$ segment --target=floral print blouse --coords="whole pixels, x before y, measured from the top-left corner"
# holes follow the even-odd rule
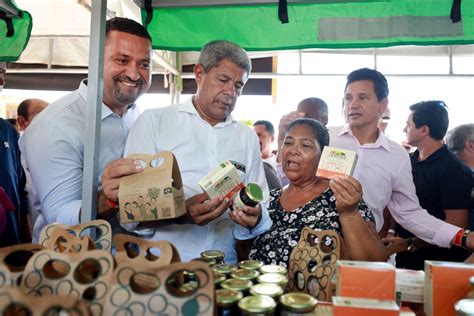
[[[265,264],[277,264],[287,268],[289,258],[293,249],[298,243],[302,229],[306,226],[316,231],[327,230],[333,230],[341,234],[342,228],[339,219],[339,214],[336,208],[335,197],[331,189],[327,188],[325,191],[303,206],[291,211],[284,211],[281,205],[280,201],[282,190],[276,189],[270,192],[269,214],[273,222],[272,227],[266,232],[260,235],[254,240],[249,256],[251,259],[261,261]],[[375,222],[374,216],[362,199],[359,205],[359,211],[365,221]]]

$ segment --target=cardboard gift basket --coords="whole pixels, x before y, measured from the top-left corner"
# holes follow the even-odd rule
[[[143,162],[144,170],[138,173],[121,178],[119,193],[120,223],[126,223],[178,218],[186,213],[183,186],[178,164],[172,152],[168,151],[162,151],[155,155],[135,154],[129,155],[127,158],[135,159]]]

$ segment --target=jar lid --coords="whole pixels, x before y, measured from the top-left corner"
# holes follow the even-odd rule
[[[245,297],[238,302],[239,308],[243,311],[251,313],[257,313],[272,312],[276,306],[276,302],[271,297],[263,295],[256,295],[254,296],[249,296]]]
[[[471,276],[469,279],[470,285],[473,286],[474,286],[474,276]]]
[[[280,303],[284,306],[293,311],[311,311],[317,303],[317,299],[310,295],[306,293],[300,293],[294,292],[296,293],[289,293],[285,294],[280,297]]]
[[[213,270],[214,276],[214,283],[217,284],[221,283],[222,282],[226,279],[226,276],[224,274],[214,271]]]
[[[233,290],[225,289],[219,289],[215,291],[216,295],[216,301],[218,305],[230,305],[235,303],[241,299],[242,299],[243,295],[241,292]]]
[[[248,183],[245,189],[246,194],[248,195],[251,200],[256,202],[257,203],[261,202],[263,199],[263,192],[261,188],[258,184],[254,183]]]
[[[283,288],[280,286],[276,284],[272,283],[260,283],[262,284],[257,284],[253,285],[250,289],[250,293],[253,295],[265,295],[269,296],[273,298],[280,296],[283,292]]]
[[[267,273],[259,276],[257,279],[259,283],[271,283],[279,285],[285,288],[288,282],[288,278],[284,275],[276,273]]]
[[[194,261],[200,261],[205,263],[209,265],[210,266],[216,264],[216,260],[212,258],[204,257],[198,257],[200,258],[195,258],[191,260]]]
[[[244,260],[239,263],[239,267],[243,269],[254,270],[256,270],[263,266],[263,263],[259,261],[255,260]]]
[[[231,278],[226,280],[221,283],[221,287],[227,289],[235,290],[240,291],[245,291],[249,289],[253,284],[252,282],[248,280],[236,279]]]
[[[201,253],[201,257],[215,259],[223,259],[225,256],[224,252],[219,250],[206,250]]]
[[[259,268],[259,270],[262,274],[269,273],[277,273],[281,274],[286,275],[287,271],[288,270],[284,267],[277,265],[272,264],[270,265],[264,265]]]
[[[257,278],[260,274],[259,272],[255,270],[239,269],[230,273],[231,277],[236,279],[253,280]]]
[[[237,268],[237,267],[233,265],[223,263],[225,264],[215,264],[211,266],[211,269],[216,272],[218,272],[224,274],[228,274],[233,271],[238,269]]]

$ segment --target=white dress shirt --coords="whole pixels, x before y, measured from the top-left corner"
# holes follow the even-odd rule
[[[186,199],[203,192],[198,183],[207,174],[225,160],[237,161],[245,166],[245,172],[238,171],[244,183],[254,182],[260,185],[264,191],[265,201],[268,201],[268,188],[260,155],[258,138],[253,130],[234,119],[229,115],[225,121],[212,126],[200,117],[190,98],[187,102],[158,109],[147,110],[138,118],[127,140],[125,155],[136,153],[153,154],[165,150],[172,151],[176,158],[182,177]],[[229,210],[206,225],[201,226],[193,224],[173,224],[165,225],[155,228],[153,234],[150,238],[154,240],[168,240],[176,246],[183,261],[188,261],[199,256],[203,250],[218,249],[224,251],[226,262],[236,262],[235,239],[248,239],[256,236],[269,228],[271,223],[266,207],[262,205],[262,221],[252,231],[234,223],[228,215]]]
[[[50,104],[47,108],[37,115],[20,140],[21,153],[25,156],[26,166],[30,173],[37,196],[41,204],[41,213],[34,224],[33,235],[33,240],[37,241],[42,228],[50,223],[57,222],[69,225],[79,224],[79,214],[81,206],[84,157],[84,139],[86,122],[87,102],[87,86],[83,81],[77,90]],[[113,160],[122,157],[126,138],[138,115],[138,110],[135,105],[128,109],[121,117],[110,110],[106,105],[102,104],[99,170],[99,189],[101,189],[101,177],[105,166]]]
[[[362,185],[364,199],[375,217],[377,232],[383,227],[383,210],[387,206],[396,222],[415,235],[430,243],[443,247],[449,247],[451,241],[460,228],[440,220],[432,216],[420,206],[413,180],[411,165],[408,153],[398,144],[389,139],[379,131],[379,136],[375,143],[361,145],[350,129],[349,124],[342,127],[330,128],[330,146],[357,151],[358,159],[353,175]]]

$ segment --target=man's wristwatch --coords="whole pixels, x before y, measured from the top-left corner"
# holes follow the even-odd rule
[[[407,246],[407,251],[411,252],[415,252],[417,249],[417,248],[414,242],[414,238],[412,237],[411,237],[406,240],[408,247]]]

